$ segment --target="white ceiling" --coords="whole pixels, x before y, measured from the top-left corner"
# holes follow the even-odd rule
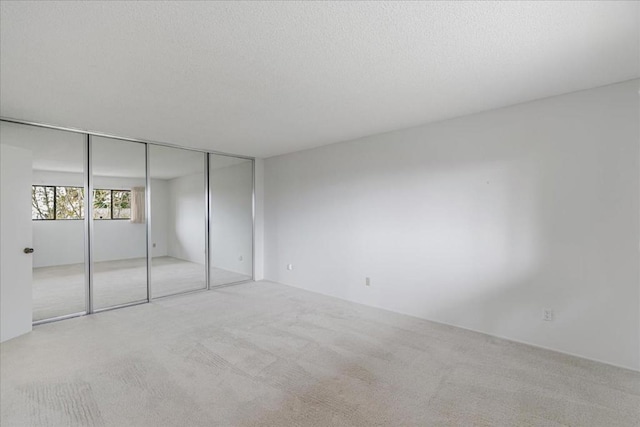
[[[639,4],[633,1],[555,2],[246,2],[17,2],[4,0],[0,4],[0,111],[3,116],[32,120],[245,155],[266,157],[550,96],[640,77]]]

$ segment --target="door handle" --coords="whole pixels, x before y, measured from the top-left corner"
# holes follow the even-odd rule
[[[34,249],[32,248],[27,248],[29,247],[25,248],[24,248],[23,252],[26,254],[30,254],[34,252]]]

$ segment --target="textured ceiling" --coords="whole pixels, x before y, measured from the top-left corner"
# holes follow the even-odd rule
[[[639,4],[634,2],[262,2],[0,2],[0,107],[2,116],[31,120],[238,154],[266,157],[606,84],[639,77]]]

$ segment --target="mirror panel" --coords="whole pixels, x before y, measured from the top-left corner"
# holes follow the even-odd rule
[[[197,290],[206,289],[206,202],[205,179],[206,153],[163,146],[149,145],[149,152],[151,187],[151,196],[152,260],[151,281],[153,298]]]
[[[210,236],[210,279],[211,287],[226,285],[252,279],[253,275],[253,161],[229,156],[210,154],[210,199],[211,203]]]
[[[146,180],[146,163],[145,144],[100,137],[92,137],[91,142],[93,189],[92,247],[93,253],[93,310],[98,310],[125,304],[147,301],[147,249],[145,204]]]
[[[32,293],[32,320],[36,321],[85,312],[86,302],[85,261],[85,247],[84,194],[86,158],[86,135],[2,121],[0,124],[0,140],[3,145],[16,147],[24,153],[28,167],[18,169],[15,176],[2,182],[3,205],[7,202],[4,197],[12,193],[29,194],[30,207],[25,205],[25,216],[30,211],[31,217],[24,217],[27,228],[21,234],[25,234],[25,244],[34,249],[33,254],[22,254],[22,248],[17,248],[20,258],[16,261],[30,260],[28,264],[9,262],[17,269],[29,264],[28,272],[15,271],[16,276],[31,279]],[[15,197],[14,200],[27,200],[27,197]],[[14,206],[16,210],[23,206]]]

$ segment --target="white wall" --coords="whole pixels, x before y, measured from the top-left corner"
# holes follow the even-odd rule
[[[164,179],[151,179],[151,217],[152,239],[152,245],[155,245],[152,250],[152,255],[155,257],[167,256],[169,252],[168,246],[169,220],[170,211],[169,202],[169,181]]]
[[[74,264],[84,262],[84,222],[77,220],[60,220],[58,221],[33,221],[34,267]],[[126,220],[94,220],[94,250],[95,262],[146,257],[146,224],[136,224]],[[163,222],[163,212],[166,212],[166,182],[162,180],[152,180],[154,195],[152,202],[152,210],[159,213],[153,219],[152,227],[154,239],[157,243],[153,256],[163,256],[167,254],[166,233],[166,217]],[[33,184],[65,186],[84,186],[83,174],[44,171],[36,170],[33,174]],[[94,177],[94,188],[128,189],[134,186],[145,186],[144,179],[136,178]]]
[[[33,229],[33,246],[35,250],[33,257],[33,267],[41,267],[84,263],[84,221],[72,221],[32,221]]]
[[[212,170],[210,178],[211,202],[211,240],[212,266],[222,269],[251,276],[252,272],[252,243],[253,239],[252,212],[252,165],[251,160],[241,163]]]
[[[167,240],[169,256],[201,264],[205,264],[205,251],[206,247],[205,238],[205,210],[206,204],[204,186],[204,173],[200,173],[168,180],[168,205]]]
[[[267,159],[265,163],[265,278],[341,298],[541,346],[634,369],[640,369],[639,264],[639,100],[637,80],[418,127]],[[541,321],[544,308],[555,309],[555,322]],[[371,277],[371,287],[365,287],[365,277]],[[294,264],[294,271],[285,270],[288,263]]]

